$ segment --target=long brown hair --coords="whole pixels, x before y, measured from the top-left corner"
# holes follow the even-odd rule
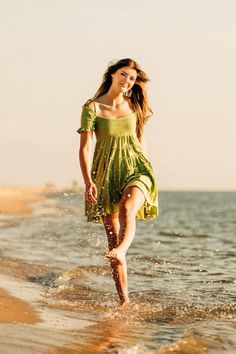
[[[139,140],[141,139],[144,125],[147,121],[153,112],[149,105],[147,96],[146,87],[145,87],[147,82],[150,81],[145,72],[141,68],[137,62],[129,58],[125,58],[127,59],[122,59],[114,63],[112,61],[109,65],[105,73],[104,74],[102,83],[93,98],[94,100],[99,97],[107,93],[112,83],[112,78],[111,74],[115,73],[119,69],[126,66],[136,70],[137,74],[137,77],[133,86],[125,95],[130,97],[134,109],[137,114],[137,118],[136,133]]]

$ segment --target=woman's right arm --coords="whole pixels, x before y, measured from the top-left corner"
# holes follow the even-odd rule
[[[79,157],[80,165],[84,181],[85,187],[85,196],[89,203],[91,204],[95,204],[96,202],[97,194],[97,190],[96,186],[92,180],[90,170],[90,159],[92,144],[92,136],[93,132],[91,131],[83,131],[80,135],[80,140]]]

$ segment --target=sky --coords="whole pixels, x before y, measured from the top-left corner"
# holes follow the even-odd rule
[[[111,60],[130,57],[137,61],[150,79],[147,87],[150,104],[154,113],[145,128],[145,135],[148,145],[148,155],[155,171],[159,190],[236,190],[236,165],[235,161],[236,141],[236,105],[235,94],[236,72],[236,0],[151,0],[147,1],[75,0],[8,0],[0,4],[0,38],[1,44],[0,67],[0,118],[1,122],[0,137],[0,156],[1,162],[0,185],[42,185],[49,182],[61,186],[68,186],[76,179],[81,187],[83,182],[78,159],[79,135],[76,131],[80,125],[81,105],[94,95]]]

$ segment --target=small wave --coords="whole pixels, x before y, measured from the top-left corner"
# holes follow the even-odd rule
[[[132,256],[132,261],[134,261],[138,263],[139,262],[146,262],[146,261],[154,264],[165,265],[171,265],[171,263],[166,260],[167,259],[158,258],[154,256]]]
[[[209,234],[199,233],[185,234],[177,232],[173,232],[159,231],[159,233],[158,234],[162,236],[169,236],[173,238],[191,238],[210,238],[213,236]]]
[[[53,272],[43,275],[27,276],[26,279],[31,282],[39,284],[44,286],[51,287],[55,285],[55,282],[58,278],[58,274],[60,273]]]
[[[153,305],[141,302],[137,303],[133,302],[128,309],[127,307],[125,312],[120,309],[119,308],[113,311],[106,314],[106,317],[113,318],[118,317],[129,322],[151,321],[152,322],[170,322],[174,323],[187,322],[194,320],[217,319],[232,319],[236,317],[236,305],[234,304],[207,306],[202,305],[190,306],[186,305],[181,307],[172,305]]]
[[[195,334],[191,334],[186,336],[171,344],[165,344],[161,346],[161,347],[157,349],[156,354],[168,354],[172,353],[179,354],[201,354],[206,351],[210,348],[215,347],[215,343],[214,345],[209,341],[203,337],[199,335]]]
[[[184,237],[188,235],[184,235],[177,232],[173,232],[159,231],[158,234],[161,235],[165,236],[178,237]]]
[[[68,270],[64,272],[60,275],[56,281],[56,285],[61,285],[72,281],[76,279],[85,279],[87,274],[101,275],[110,274],[110,267],[107,265],[82,265]]]
[[[196,272],[205,273],[209,272],[207,270],[202,268],[203,267],[198,267],[200,268],[192,269],[192,272]]]
[[[49,289],[43,300],[45,304],[62,309],[67,309],[75,311],[83,311],[94,316],[98,315],[108,319],[121,319],[127,322],[132,322],[132,323],[145,321],[156,322],[188,322],[193,320],[212,319],[231,319],[236,318],[236,304],[216,304],[212,305],[196,304],[188,304],[183,301],[179,301],[173,297],[164,294],[159,291],[151,291],[147,294],[134,292],[130,293],[131,303],[125,307],[120,306],[117,298],[117,294],[97,290],[92,284],[86,285],[78,279],[76,279],[53,288]],[[149,298],[152,302],[147,302]]]
[[[67,309],[75,311],[82,311],[86,312],[92,316],[96,315],[103,316],[107,318],[118,318],[130,322],[150,321],[153,322],[175,322],[188,321],[194,319],[216,319],[221,318],[228,319],[235,318],[236,312],[236,304],[214,304],[209,305],[192,303],[188,304],[183,298],[182,300],[160,290],[153,290],[142,292],[130,292],[131,303],[125,312],[121,310],[116,292],[108,291],[104,291],[104,287],[99,287],[96,280],[97,274],[110,274],[110,269],[108,265],[100,266],[88,266],[84,265],[69,270],[57,276],[57,279],[55,273],[47,276],[47,278],[41,276],[41,281],[50,286],[50,280],[52,285],[44,296],[43,300],[45,304],[62,309]]]
[[[193,234],[188,237],[195,238],[209,238],[213,236],[209,234]]]
[[[233,278],[229,279],[226,279],[212,280],[205,281],[206,285],[207,283],[214,284],[233,284],[235,283],[235,279]]]

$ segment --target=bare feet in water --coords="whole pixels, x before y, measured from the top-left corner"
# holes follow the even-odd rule
[[[123,307],[130,305],[131,305],[131,301],[128,299],[126,299],[123,303],[122,302],[120,306]]]
[[[119,305],[117,309],[122,311],[125,310],[132,309],[134,305],[134,303],[133,303],[129,300],[127,300],[125,301]]]
[[[106,251],[104,254],[104,256],[108,258],[117,260],[120,264],[124,263],[125,259],[125,254],[126,254],[124,250],[117,248],[115,248],[110,251]]]

